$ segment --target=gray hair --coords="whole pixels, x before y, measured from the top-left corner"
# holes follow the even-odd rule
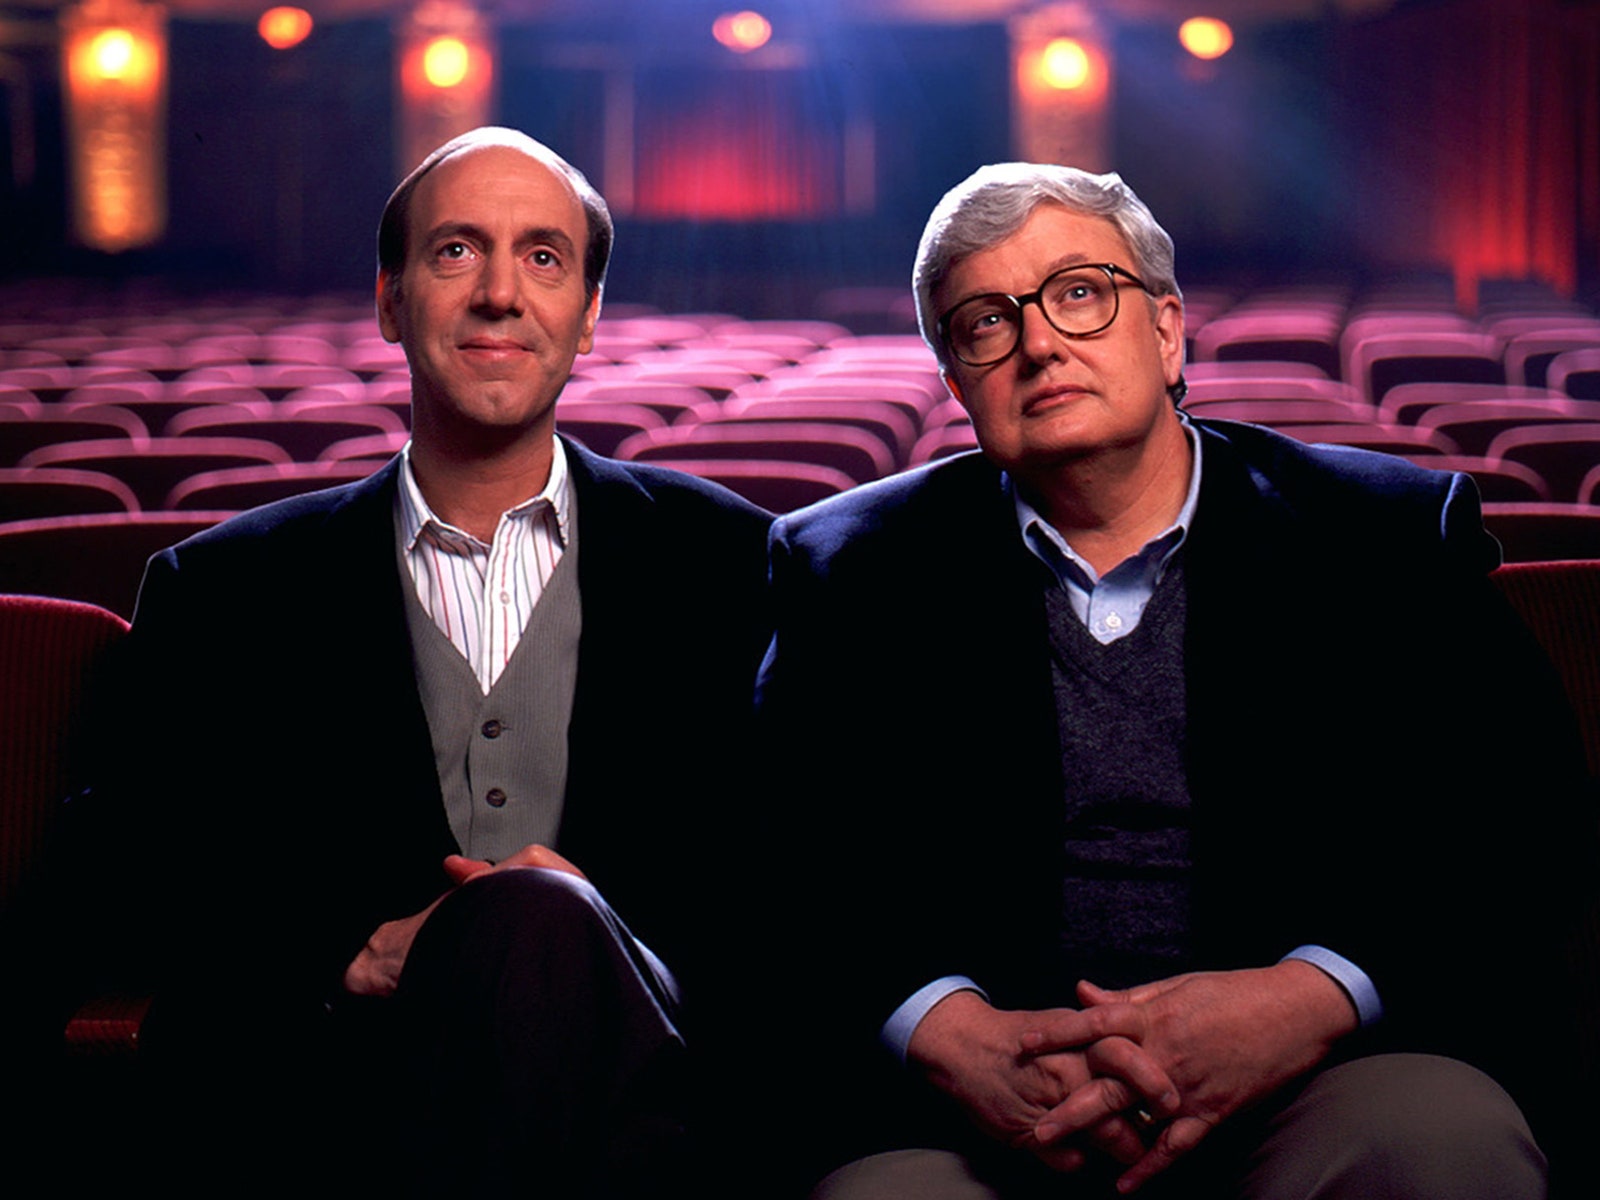
[[[1056,203],[1073,212],[1107,219],[1125,239],[1134,260],[1130,267],[1156,296],[1182,297],[1174,276],[1174,243],[1143,202],[1115,173],[1095,174],[1065,166],[1013,162],[984,166],[944,195],[929,217],[918,250],[912,279],[921,334],[944,367],[949,365],[939,334],[933,296],[958,260],[994,246],[1020,229],[1040,204]]]
[[[409,235],[409,212],[413,193],[422,179],[447,159],[465,152],[487,146],[502,146],[523,152],[550,168],[570,184],[585,211],[587,231],[584,261],[585,301],[592,301],[604,282],[614,235],[613,223],[607,205],[585,176],[557,153],[521,131],[504,127],[486,126],[469,131],[439,146],[408,174],[391,195],[383,211],[378,232],[378,266],[395,289],[405,264]]]

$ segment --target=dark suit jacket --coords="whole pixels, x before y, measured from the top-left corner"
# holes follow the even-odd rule
[[[1389,1013],[1382,1026],[1388,1044],[1449,1051],[1486,1064],[1513,1085],[1530,1057],[1484,1036],[1499,979],[1552,981],[1559,892],[1593,835],[1569,724],[1547,665],[1486,580],[1498,551],[1481,527],[1471,481],[1366,452],[1308,447],[1249,425],[1197,422],[1205,445],[1199,509],[1186,544],[1187,761],[1194,819],[1194,965],[1205,970],[1268,965],[1301,943],[1320,943],[1354,961],[1373,978]],[[806,1018],[835,1077],[867,1078],[888,1056],[871,1045],[888,1014],[923,984],[952,973],[974,977],[1003,1009],[1070,1004],[1078,970],[1059,953],[1063,787],[1042,598],[1049,573],[1026,552],[996,469],[976,453],[877,484],[778,520],[772,536],[775,640],[762,676],[760,718],[778,778],[792,780],[773,843],[826,846],[827,879],[797,877],[785,890],[804,906],[788,937],[831,986],[809,994]],[[881,1125],[889,1101],[858,1085],[862,1125]]]
[[[130,640],[132,696],[120,797],[139,818],[130,836],[149,846],[133,891],[164,883],[152,917],[164,1003],[236,1020],[246,1012],[297,1034],[320,1022],[346,965],[379,923],[419,911],[445,889],[440,860],[456,848],[442,805],[427,727],[414,676],[392,525],[398,461],[366,481],[251,511],[156,556],[148,567]],[[571,478],[577,497],[582,628],[577,688],[569,731],[569,785],[557,848],[581,867],[638,935],[684,973],[703,934],[694,902],[738,770],[755,667],[767,635],[763,602],[767,515],[723,489],[673,472],[603,459],[569,443]]]

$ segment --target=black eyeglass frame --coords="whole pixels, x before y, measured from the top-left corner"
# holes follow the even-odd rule
[[[965,365],[975,367],[992,366],[1004,361],[1016,352],[1021,343],[1023,330],[1022,313],[1026,304],[1035,303],[1052,329],[1070,339],[1088,338],[1103,332],[1115,322],[1120,312],[1120,277],[1152,296],[1156,295],[1149,286],[1131,272],[1113,263],[1076,263],[1061,268],[1047,276],[1035,291],[1019,296],[997,292],[975,295],[963,300],[940,315],[936,324],[943,345],[952,356]],[[1110,317],[1102,324],[1091,330],[1075,332],[1063,329],[1052,320],[1041,299],[1052,281],[1061,275],[1086,269],[1097,269],[1106,272],[1112,286],[1113,305]],[[998,357],[977,362],[962,357],[953,347],[950,337],[950,319],[960,309],[973,302],[1001,298],[1010,301],[1016,311],[1015,336],[1009,348]]]

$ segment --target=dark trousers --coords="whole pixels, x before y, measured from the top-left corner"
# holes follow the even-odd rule
[[[683,1169],[687,1085],[684,1046],[675,1024],[676,999],[670,975],[633,937],[595,889],[573,876],[547,870],[517,869],[482,876],[448,896],[431,915],[414,942],[393,1003],[393,1046],[407,1169],[403,1183],[417,1190],[516,1188],[520,1193],[564,1197],[656,1195]]]

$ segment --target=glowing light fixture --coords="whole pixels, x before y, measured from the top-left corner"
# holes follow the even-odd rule
[[[1231,49],[1234,39],[1232,29],[1223,21],[1208,17],[1195,17],[1183,22],[1179,29],[1179,41],[1190,54],[1206,61],[1219,58]]]
[[[116,252],[151,243],[164,232],[166,217],[164,138],[165,108],[165,11],[160,5],[128,0],[85,0],[60,10],[72,186],[73,228],[80,242],[95,249]]]
[[[1047,43],[1039,61],[1040,78],[1047,86],[1059,90],[1076,90],[1085,86],[1090,80],[1092,69],[1090,57],[1082,44],[1074,38],[1057,38]]]
[[[457,0],[422,0],[398,23],[398,171],[410,171],[429,151],[455,136],[489,122],[496,53],[492,31],[482,12],[475,5]]]
[[[88,48],[89,67],[94,76],[103,81],[122,81],[129,73],[135,57],[135,43],[132,35],[127,29],[115,28],[105,30],[94,36]]]
[[[465,43],[456,37],[444,36],[430,40],[423,53],[423,71],[428,83],[437,88],[448,89],[460,85],[467,77],[471,64],[471,54]]]
[[[314,22],[310,14],[303,9],[290,6],[279,6],[267,10],[258,21],[258,35],[273,49],[284,50],[294,47],[306,39],[312,31]]]
[[[746,10],[734,13],[726,13],[718,17],[713,25],[713,36],[722,45],[738,53],[748,53],[766,44],[771,39],[772,29],[770,22],[758,12]]]

